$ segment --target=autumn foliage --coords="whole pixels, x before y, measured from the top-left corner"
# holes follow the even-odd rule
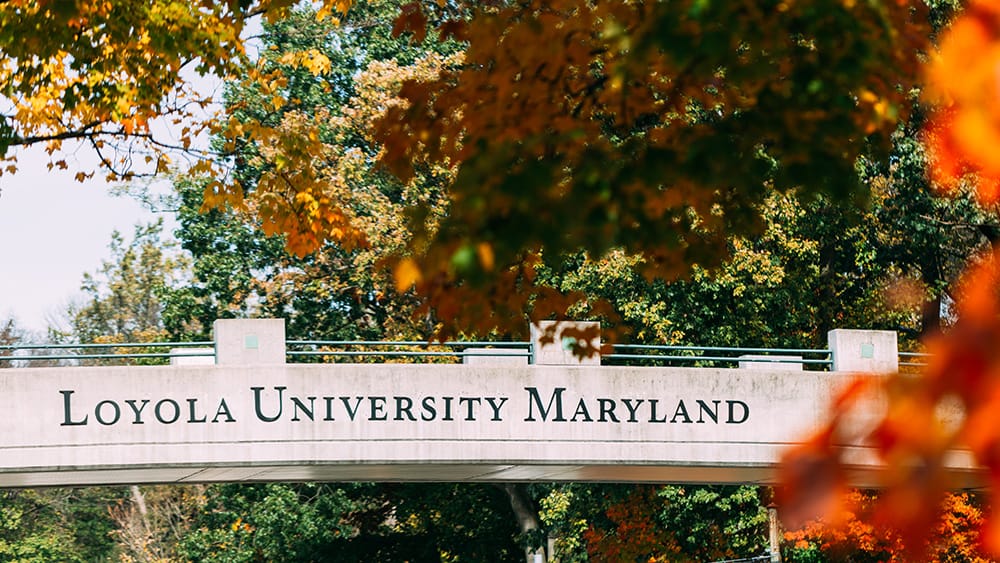
[[[1000,195],[1000,156],[995,149],[1000,143],[1000,88],[996,76],[1000,55],[997,42],[1000,38],[997,27],[1000,16],[1000,3],[987,0],[972,1],[964,13],[954,21],[941,40],[939,48],[927,68],[926,97],[938,107],[926,135],[934,162],[929,172],[940,188],[953,191],[964,183],[974,182],[981,201],[990,204],[996,203]]]
[[[789,561],[811,560],[846,561],[876,561],[897,563],[911,560],[897,531],[888,526],[874,523],[871,514],[879,499],[879,493],[855,490],[845,495],[845,509],[840,515],[841,520],[834,525],[828,522],[813,521],[799,529],[784,534]],[[983,513],[975,498],[966,493],[945,495],[938,519],[926,538],[926,552],[923,561],[935,562],[961,561],[971,563],[985,563],[990,560],[982,556],[980,550],[980,530],[983,520]]]
[[[448,181],[448,211],[444,217],[429,217],[419,204],[410,213],[412,235],[395,261],[397,290],[413,289],[443,337],[467,330],[517,332],[525,314],[534,319],[567,314],[599,316],[607,307],[545,284],[538,269],[582,250],[595,261],[620,250],[637,257],[636,266],[649,277],[673,278],[724,260],[729,237],[761,232],[760,205],[772,190],[831,195],[842,203],[865,200],[868,188],[855,180],[854,163],[863,150],[888,147],[891,133],[908,112],[907,92],[919,79],[919,56],[928,42],[920,11],[906,4],[816,0],[767,6],[756,2],[648,2],[558,0],[525,2],[414,2],[404,5],[391,28],[417,42],[433,36],[456,40],[465,47],[462,56],[408,77],[369,131],[383,149],[376,159],[406,183],[431,168]],[[315,49],[285,54],[280,69],[248,54],[244,37],[248,19],[260,13],[271,20],[286,14],[292,0],[178,3],[109,0],[91,3],[9,1],[0,4],[0,38],[7,64],[0,71],[17,112],[0,121],[0,155],[17,165],[7,148],[43,144],[53,152],[72,139],[91,147],[114,179],[162,172],[186,159],[190,173],[206,176],[205,207],[247,209],[269,233],[284,233],[289,249],[300,256],[331,242],[352,249],[369,242],[346,185],[330,172],[331,162],[347,157],[326,151],[331,125],[319,109],[288,95],[290,82],[303,72],[319,77],[330,73],[329,60]],[[254,84],[259,98],[281,120],[224,118],[189,85],[184,69]],[[246,186],[237,173],[244,146],[256,147],[260,179]],[[318,4],[317,19],[333,24],[354,2],[327,0]],[[165,140],[153,123],[158,118],[181,128],[178,137]],[[203,132],[218,140],[208,149],[197,142]]]
[[[990,504],[997,507],[1000,494],[1000,371],[1000,256],[996,247],[972,261],[961,282],[954,314],[955,326],[927,338],[924,344],[931,355],[927,366],[919,374],[860,379],[833,406],[834,414],[826,428],[787,456],[785,468],[788,515],[795,525],[808,513],[824,512],[828,519],[851,525],[849,516],[858,505],[846,490],[849,468],[838,440],[843,438],[849,413],[863,403],[864,390],[881,393],[887,400],[883,416],[865,439],[885,465],[885,491],[875,499],[865,499],[865,513],[874,524],[895,529],[909,553],[930,557],[942,526],[947,526],[958,501],[946,491],[960,485],[953,464],[964,459],[983,469],[978,485],[989,487]],[[926,96],[934,108],[924,138],[933,161],[928,173],[939,189],[949,192],[972,188],[983,205],[994,206],[1000,197],[1000,162],[996,148],[1000,145],[1000,91],[996,77],[1000,56],[1000,3],[976,0],[945,30],[927,68]],[[989,512],[970,521],[982,521],[979,547],[992,556],[1000,556],[1000,518]],[[965,550],[972,552],[972,541],[967,538]],[[934,509],[944,503],[943,513]]]
[[[527,318],[610,315],[607,304],[551,284],[542,272],[575,253],[597,261],[619,252],[649,278],[675,278],[724,261],[733,236],[753,237],[762,231],[761,207],[774,192],[821,197],[846,206],[863,204],[872,192],[855,174],[859,156],[884,157],[900,124],[911,118],[911,92],[920,88],[931,111],[923,139],[933,163],[927,175],[945,193],[974,190],[982,206],[996,206],[1000,196],[1000,1],[974,0],[937,36],[933,47],[925,2],[829,0],[761,2],[755,0],[651,2],[566,0],[411,2],[390,25],[399,36],[456,40],[464,51],[451,57],[427,57],[406,68],[372,66],[362,77],[398,76],[391,88],[370,87],[356,100],[365,110],[332,116],[288,93],[296,75],[327,76],[331,61],[315,48],[283,54],[278,61],[248,56],[245,34],[249,18],[287,15],[293,0],[255,0],[222,2],[9,0],[0,2],[0,156],[4,173],[17,172],[17,148],[40,145],[53,156],[49,168],[69,168],[60,155],[65,143],[79,142],[97,154],[99,166],[75,172],[81,182],[100,170],[116,181],[182,166],[203,179],[205,209],[228,208],[252,213],[267,234],[282,234],[294,254],[305,255],[331,243],[352,250],[405,231],[409,240],[393,240],[393,289],[421,300],[417,312],[444,337],[464,332],[517,332]],[[885,491],[864,512],[891,529],[910,550],[926,549],[939,521],[933,508],[949,502],[955,452],[968,454],[995,495],[1000,493],[1000,259],[996,250],[972,263],[960,290],[953,327],[925,342],[932,359],[922,374],[860,379],[839,397],[828,425],[788,456],[785,510],[793,520],[850,507],[849,475],[842,445],[853,410],[879,392],[889,405],[865,438],[885,465]],[[385,219],[367,211],[353,183],[359,166],[382,165],[402,184],[396,203],[410,203],[406,228],[388,228]],[[190,73],[238,81],[267,116],[223,119],[211,99],[192,87]],[[378,153],[334,152],[329,139],[360,128]],[[316,19],[332,24],[355,3],[349,0],[317,2]],[[1000,557],[1000,519],[986,514],[983,539],[988,552]],[[429,204],[409,188],[430,181],[444,194]],[[247,165],[259,172],[251,183],[237,176]],[[158,121],[179,131],[173,136],[161,136]],[[648,541],[638,519],[626,517]]]
[[[640,486],[625,499],[610,506],[605,513],[612,526],[607,529],[592,526],[583,534],[587,544],[588,555],[596,561],[642,561],[651,563],[669,561],[675,561],[680,550],[670,531],[664,529],[656,520],[658,509],[663,503],[657,496],[655,487],[647,486]]]
[[[758,233],[762,222],[756,210],[770,189],[829,193],[842,200],[864,199],[865,188],[852,182],[854,161],[864,147],[886,145],[891,132],[907,112],[906,91],[918,78],[917,56],[927,40],[917,13],[901,3],[787,2],[778,10],[754,2],[593,2],[561,0],[510,3],[469,3],[469,16],[458,20],[432,3],[411,3],[398,28],[422,38],[428,26],[468,41],[463,64],[445,67],[433,81],[405,81],[399,95],[407,103],[394,106],[375,125],[377,139],[385,146],[380,161],[405,180],[426,163],[450,166],[455,172],[448,216],[431,230],[416,224],[410,259],[397,270],[403,286],[411,285],[435,311],[455,309],[449,296],[462,292],[461,309],[473,302],[484,313],[533,295],[525,304],[549,302],[550,290],[533,275],[534,264],[559,261],[564,254],[583,250],[596,261],[618,250],[637,257],[637,268],[649,277],[670,279],[689,274],[692,265],[717,265],[727,254],[726,240],[735,235]],[[559,303],[531,319],[566,309]],[[448,331],[452,317],[440,315]]]

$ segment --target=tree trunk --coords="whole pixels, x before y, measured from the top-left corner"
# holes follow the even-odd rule
[[[541,530],[542,526],[538,513],[523,484],[505,483],[499,485],[507,494],[522,534],[530,535],[534,532]],[[544,543],[534,548],[529,544],[525,546],[526,563],[539,563],[547,560]]]
[[[921,336],[926,337],[935,333],[941,329],[941,317],[940,312],[942,299],[939,294],[930,300],[924,303],[921,312]]]
[[[139,513],[145,522],[147,515],[147,507],[145,501],[144,496],[138,486],[132,485],[130,489],[133,501],[136,505]]]

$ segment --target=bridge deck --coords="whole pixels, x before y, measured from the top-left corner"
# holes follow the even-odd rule
[[[850,376],[837,372],[649,367],[420,365],[410,364],[289,365],[36,368],[0,370],[0,487],[134,483],[241,481],[579,481],[771,483],[776,464],[788,446],[804,438],[822,422],[832,393]],[[878,468],[867,449],[857,446],[848,452],[856,466],[855,485],[878,486]],[[964,485],[977,485],[977,474],[967,457],[955,454],[954,469]],[[878,415],[878,400],[855,419],[859,437]]]

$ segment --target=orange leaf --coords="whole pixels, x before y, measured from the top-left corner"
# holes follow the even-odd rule
[[[407,291],[422,279],[422,274],[420,269],[416,262],[411,258],[404,258],[395,267],[394,275],[396,290],[401,293]]]

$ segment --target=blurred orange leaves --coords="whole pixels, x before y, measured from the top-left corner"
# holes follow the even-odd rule
[[[992,486],[989,495],[993,505],[1000,501],[1000,348],[1000,248],[994,246],[991,252],[972,263],[958,286],[954,327],[928,338],[924,345],[931,356],[925,369],[918,375],[897,374],[877,381],[887,406],[865,442],[885,464],[884,493],[871,500],[871,509],[864,512],[878,523],[898,531],[908,550],[930,558],[935,536],[954,514],[947,507],[952,498],[946,491],[956,486],[949,464],[964,453],[983,469],[982,484]],[[928,174],[937,189],[950,192],[972,186],[981,204],[990,205],[1000,202],[1000,2],[994,0],[973,0],[941,35],[939,47],[927,63],[924,97],[934,107],[923,136],[931,158]],[[851,498],[844,488],[847,473],[843,449],[832,439],[841,434],[845,413],[859,407],[857,394],[849,390],[837,403],[828,425],[815,437],[789,452],[783,474],[787,521],[796,526],[817,513],[838,514],[842,524]],[[975,515],[983,529],[979,547],[994,557],[1000,556],[1000,518],[995,514]],[[971,555],[962,560],[985,560]],[[936,510],[945,502],[944,512]]]
[[[957,18],[941,38],[940,45],[927,67],[927,83],[923,94],[937,108],[926,131],[926,139],[933,161],[929,174],[938,187],[945,190],[952,190],[960,186],[963,179],[975,182],[980,202],[997,203],[1000,193],[1000,111],[1000,2],[993,0],[978,0],[971,2],[964,14]]]
[[[884,413],[863,439],[886,467],[881,477],[884,489],[866,513],[876,524],[896,531],[909,551],[926,556],[936,526],[940,526],[943,513],[936,509],[947,499],[946,492],[960,485],[953,464],[966,451],[983,470],[982,485],[994,485],[989,498],[995,504],[1000,498],[996,485],[1000,484],[1000,323],[1000,260],[995,251],[972,265],[960,284],[957,320],[952,328],[927,340],[926,345],[931,356],[923,373],[859,378],[835,400],[830,421],[817,435],[789,452],[782,470],[784,520],[794,529],[821,513],[834,524],[844,524],[855,511],[850,505],[847,489],[849,470],[843,445],[857,442],[846,435],[851,428],[846,422],[853,412],[873,408],[866,398],[871,390],[883,396]],[[994,513],[984,516],[983,550],[994,556],[1000,555],[1000,522]]]
[[[854,490],[845,495],[839,525],[833,526],[828,522],[812,521],[798,530],[785,533],[784,539],[798,550],[816,550],[822,554],[823,560],[834,561],[860,560],[893,562],[912,561],[904,547],[901,536],[894,530],[872,522],[871,513],[880,499],[877,493]],[[931,562],[958,561],[981,563],[989,561],[980,552],[980,530],[983,524],[983,512],[978,505],[977,498],[967,493],[947,494],[940,506],[941,517],[929,534],[926,552],[921,560]]]

